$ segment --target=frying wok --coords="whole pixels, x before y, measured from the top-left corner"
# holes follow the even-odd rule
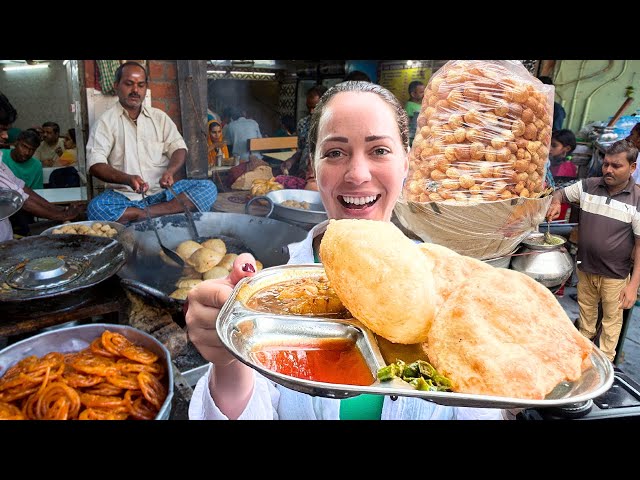
[[[304,240],[307,231],[282,221],[242,214],[214,212],[204,213],[194,213],[193,217],[200,237],[207,238],[220,238],[225,241],[228,253],[250,253],[266,267],[286,264],[289,258],[287,244]],[[123,245],[127,254],[127,262],[118,272],[122,285],[149,300],[154,304],[177,312],[182,310],[183,301],[168,296],[176,289],[175,283],[182,275],[182,269],[167,263],[160,256],[160,245],[151,227],[146,220],[129,225],[119,236],[119,240]],[[152,219],[164,244],[174,251],[181,242],[191,239],[184,214],[172,214]]]

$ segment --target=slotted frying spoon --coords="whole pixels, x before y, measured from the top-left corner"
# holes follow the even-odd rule
[[[146,196],[144,190],[142,193],[143,201],[145,205],[145,213],[147,218],[147,222],[153,230],[155,234],[159,244],[163,252],[172,260],[177,263],[180,267],[184,267],[185,263],[181,257],[174,251],[165,246],[162,242],[159,235],[155,224],[152,220],[149,211],[149,207]]]
[[[166,185],[169,190],[178,201],[181,205],[184,210],[187,221],[187,226],[193,241],[200,243],[206,239],[200,237],[197,231],[194,219],[191,211],[183,201],[176,193],[171,185]]]

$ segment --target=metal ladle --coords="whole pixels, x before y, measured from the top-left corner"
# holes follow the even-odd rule
[[[550,233],[550,225],[551,223],[548,219],[547,224],[547,230],[544,235],[544,239],[545,243],[549,244],[553,244],[553,238],[551,234]]]
[[[147,218],[147,222],[153,230],[155,234],[159,244],[162,250],[169,258],[175,262],[182,268],[185,264],[184,260],[174,251],[165,246],[162,242],[159,235],[155,224],[152,220],[150,215],[149,208],[145,192],[142,190],[142,196],[145,206],[144,210]]]
[[[187,226],[189,230],[192,240],[199,243],[204,240],[207,240],[200,237],[197,231],[194,219],[192,213],[188,207],[183,201],[176,193],[171,185],[166,185],[169,190],[178,201],[181,205],[184,210],[187,221]]]

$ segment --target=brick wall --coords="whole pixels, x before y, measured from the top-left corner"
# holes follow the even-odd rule
[[[175,60],[148,60],[149,82],[149,86],[151,93],[152,106],[160,109],[169,115],[177,126],[178,130],[182,133],[181,118],[179,104],[179,97],[177,85],[177,69]]]
[[[84,60],[85,88],[96,88],[95,76],[96,66],[95,60]]]

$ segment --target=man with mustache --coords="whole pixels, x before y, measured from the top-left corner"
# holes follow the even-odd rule
[[[162,110],[144,105],[148,82],[148,75],[144,66],[134,61],[127,61],[116,70],[114,86],[120,101],[102,114],[91,130],[87,145],[87,166],[89,173],[106,183],[106,190],[89,203],[87,213],[89,220],[117,221],[124,224],[145,218],[145,206],[149,204],[149,213],[153,217],[183,212],[182,203],[193,211],[205,212],[210,210],[217,197],[217,190],[213,181],[183,179],[187,148],[183,138],[171,118]],[[168,190],[164,189],[172,185],[177,197]],[[146,201],[142,195],[143,191],[146,195]]]
[[[638,149],[633,143],[625,139],[613,143],[606,152],[602,166],[602,177],[587,178],[554,192],[547,216],[549,222],[559,216],[562,201],[579,204],[581,212],[578,232],[579,236],[577,297],[580,315],[576,326],[586,338],[595,339],[598,316],[598,304],[602,302],[602,331],[599,341],[599,347],[610,360],[614,360],[623,320],[623,309],[631,308],[635,303],[640,282],[640,254],[632,260],[632,251],[640,242],[640,191],[631,175],[635,171]]]

